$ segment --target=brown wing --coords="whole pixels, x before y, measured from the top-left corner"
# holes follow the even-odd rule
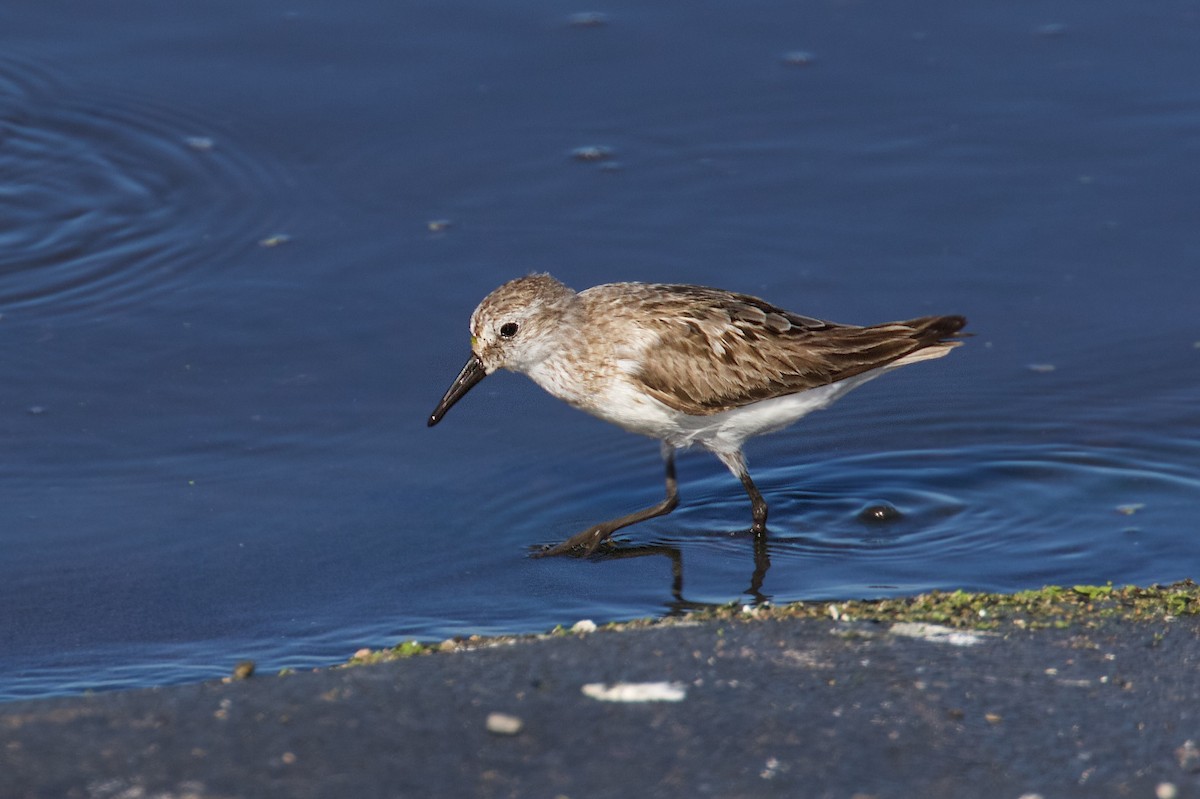
[[[635,377],[649,394],[670,407],[694,415],[708,415],[769,398],[790,394],[835,382],[886,365],[927,347],[951,348],[956,342],[946,341],[966,324],[959,316],[929,317],[868,327],[842,325],[793,314],[754,297],[695,286],[647,286],[653,290],[638,298],[639,304],[654,304],[653,328],[656,335]]]

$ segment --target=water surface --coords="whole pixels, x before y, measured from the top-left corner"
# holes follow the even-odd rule
[[[336,663],[360,647],[670,613],[708,603],[858,598],[954,587],[1008,591],[1054,583],[1154,583],[1198,575],[1195,511],[1200,490],[1200,172],[1200,17],[1189,1],[1122,8],[1074,0],[1018,8],[1006,3],[704,4],[679,10],[628,3],[572,10],[555,3],[189,3],[166,13],[146,0],[115,7],[8,9],[0,68],[0,447],[0,699],[211,678],[249,657],[264,671]],[[622,533],[622,558],[529,560],[528,551],[662,496],[657,446],[561,406],[520,376],[493,375],[430,431],[424,419],[467,355],[466,318],[491,287],[530,270],[547,270],[577,288],[614,280],[689,281],[755,293],[802,313],[862,324],[938,312],[967,314],[974,337],[949,357],[880,378],[787,432],[750,442],[750,468],[772,507],[770,541],[756,548],[741,487],[705,452],[680,457],[681,509]],[[894,506],[898,519],[870,522],[863,509]],[[573,25],[571,13],[595,10],[602,25]],[[605,148],[599,161],[572,156],[581,147]]]

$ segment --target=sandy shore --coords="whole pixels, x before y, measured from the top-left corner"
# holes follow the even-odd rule
[[[947,594],[876,603],[818,604],[752,611],[735,607],[682,620],[510,639],[477,640],[359,655],[351,668],[0,705],[0,797],[180,797],[697,797],[1187,797],[1200,795],[1200,621],[1196,587],[1189,584],[1163,590],[1055,589],[1011,597]]]

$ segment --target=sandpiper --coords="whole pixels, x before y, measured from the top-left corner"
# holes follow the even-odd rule
[[[697,443],[715,454],[740,481],[751,500],[754,533],[766,533],[767,505],[747,471],[742,446],[747,438],[784,428],[810,412],[824,408],[851,389],[895,367],[944,356],[961,342],[955,338],[967,321],[961,316],[931,316],[865,327],[828,322],[786,311],[753,296],[700,286],[635,283],[602,284],[578,293],[547,274],[534,274],[504,283],[481,302],[470,318],[472,355],[428,419],[431,427],[478,382],[501,367],[527,375],[550,394],[586,412],[624,428],[659,440],[666,471],[666,496],[659,504],[594,526],[539,554],[590,554],[615,531],[641,521],[670,513],[678,504],[674,451]]]

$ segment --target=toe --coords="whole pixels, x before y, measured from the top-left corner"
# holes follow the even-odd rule
[[[546,557],[562,555],[573,555],[579,557],[587,557],[593,554],[596,550],[608,537],[609,531],[601,525],[579,533],[565,541],[534,554],[533,557]]]

